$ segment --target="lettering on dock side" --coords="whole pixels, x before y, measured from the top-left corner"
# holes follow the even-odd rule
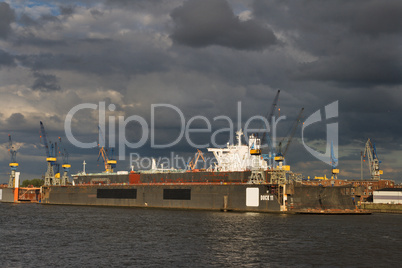
[[[273,195],[261,195],[260,198],[261,201],[273,201],[274,197],[273,199]]]

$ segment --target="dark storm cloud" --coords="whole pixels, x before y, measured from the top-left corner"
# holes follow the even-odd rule
[[[61,26],[61,20],[56,16],[49,14],[42,14],[38,19],[34,19],[24,13],[25,14],[22,14],[18,20],[18,23],[25,25],[25,26],[42,27],[43,25],[44,24],[48,22],[55,22],[60,24]]]
[[[332,81],[338,83],[343,83],[347,86],[358,86],[364,85],[368,86],[382,84],[398,84],[402,83],[402,61],[392,57],[388,58],[384,57],[383,53],[379,58],[376,54],[369,58],[368,55],[358,53],[349,57],[341,56],[326,57],[314,62],[301,64],[294,78],[303,79],[310,79],[328,81]]]
[[[74,14],[75,8],[76,7],[70,6],[60,6],[60,14],[62,15],[69,16]]]
[[[275,29],[284,33],[290,43],[316,57],[315,60],[302,64],[294,78],[299,78],[309,80],[332,81],[339,83],[343,83],[347,86],[362,84],[366,86],[373,86],[383,84],[400,84],[402,80],[402,56],[400,44],[402,40],[402,3],[398,1],[346,1],[342,3],[338,1],[309,1],[305,2],[297,1],[272,1],[268,2],[254,1],[254,11],[257,18],[267,21]]]
[[[91,9],[90,12],[93,17],[101,16],[105,13],[101,11],[100,11],[97,9]]]
[[[134,1],[130,0],[106,0],[104,5],[108,8],[119,9],[131,10],[135,12],[141,11],[152,14],[165,16],[167,12],[171,11],[175,7],[179,4],[177,4],[178,1],[171,0],[167,1],[163,0],[138,0]]]
[[[0,49],[0,67],[3,66],[13,66],[15,65],[14,61],[14,57],[8,53]]]
[[[84,39],[70,42],[67,44],[72,45],[77,44],[77,46],[84,44],[88,45],[99,46],[100,52],[95,54],[84,53],[81,55],[77,53],[73,55],[67,54],[55,54],[21,55],[17,57],[21,64],[32,69],[34,71],[48,69],[67,70],[71,70],[75,72],[92,73],[99,75],[122,74],[127,76],[158,71],[166,70],[168,61],[167,55],[151,48],[140,51],[127,51],[127,47],[120,47],[119,44],[111,40],[99,39]],[[37,40],[37,42],[42,41],[47,44],[47,40]],[[52,41],[50,45],[57,45]]]
[[[8,131],[16,129],[25,133],[38,132],[38,125],[28,131],[29,123],[33,121],[29,111],[37,111],[41,117],[45,108],[47,114],[46,118],[35,118],[35,122],[44,121],[49,131],[63,131],[62,123],[68,110],[86,97],[96,104],[100,97],[108,104],[118,101],[116,111],[127,116],[135,114],[141,115],[150,123],[150,103],[168,103],[180,108],[187,120],[196,115],[204,115],[211,121],[213,131],[229,127],[225,120],[212,120],[217,115],[228,115],[235,123],[239,115],[242,127],[251,116],[267,114],[277,89],[282,89],[278,107],[287,118],[278,124],[277,136],[285,136],[301,107],[305,107],[305,119],[320,108],[323,119],[325,104],[339,100],[339,117],[330,122],[339,122],[339,141],[342,146],[355,148],[363,146],[368,137],[387,150],[387,157],[400,149],[402,127],[400,123],[402,94],[398,85],[401,81],[401,31],[400,1],[255,1],[252,7],[252,19],[244,22],[235,15],[249,8],[251,1],[227,0],[186,1],[178,0],[104,0],[78,1],[46,0],[33,7],[20,5],[16,12],[15,32],[11,34],[8,22],[8,40],[0,50],[0,67],[19,64],[18,68],[1,68],[1,77],[5,77],[0,88],[14,99],[33,106],[26,110],[8,111],[9,118],[2,116]],[[326,164],[317,167],[315,160],[298,141],[302,132],[300,126],[287,155],[290,165],[299,164],[293,171],[314,174],[321,169],[330,170]],[[178,135],[181,120],[164,112],[156,118],[156,144],[163,144],[174,140]],[[183,139],[178,145],[162,150],[151,150],[150,142],[138,150],[141,154],[158,156],[174,152],[194,153],[195,149]],[[326,126],[328,122],[324,120],[306,129],[304,137],[309,144],[321,146],[326,138]],[[77,136],[79,140],[91,142],[96,136],[96,125],[92,133],[84,128],[94,124],[96,118],[88,112],[88,116],[77,117]],[[126,137],[134,142],[139,140],[141,132],[136,124],[128,124]],[[74,164],[80,167],[88,151],[71,146],[77,160]],[[63,105],[58,104],[56,111],[38,103],[56,103],[60,95],[53,91],[64,89]],[[206,144],[211,137],[210,133],[197,134],[190,137],[195,144]],[[228,140],[235,142],[228,131],[217,135],[218,142],[224,146]],[[349,169],[352,164],[340,156],[340,168]],[[30,86],[41,93],[45,101],[34,100],[38,93],[28,90]],[[196,121],[190,127],[205,128],[203,121]],[[109,93],[105,89],[119,92],[108,100]],[[237,101],[241,101],[241,116],[237,112]],[[97,152],[94,148],[92,163],[96,163]],[[361,157],[359,148],[353,156]]]
[[[105,3],[105,5],[113,6],[118,7],[129,8],[133,8],[133,9],[149,7],[149,5],[154,5],[152,6],[164,4],[162,3],[165,1],[161,0],[138,0],[134,1],[130,0],[106,0]]]
[[[352,22],[352,28],[354,31],[368,34],[372,35],[385,34],[391,34],[402,33],[402,1],[372,1],[361,7],[360,12],[357,12],[356,17]]]
[[[32,86],[33,91],[34,90],[45,91],[56,91],[61,89],[59,83],[58,85],[59,80],[55,75],[45,74],[37,72],[36,72],[32,75],[36,78]]]
[[[217,45],[244,50],[260,50],[277,43],[277,40],[271,29],[258,24],[256,20],[241,21],[233,12],[228,3],[224,0],[193,0],[186,2],[181,6],[172,11],[171,16],[174,22],[174,29],[171,38],[177,43],[193,47],[204,47],[212,45]]]
[[[19,23],[25,26],[34,26],[38,25],[38,22],[26,14],[22,14],[19,19]]]
[[[14,124],[18,125],[25,124],[26,122],[24,115],[20,113],[14,113],[7,119],[7,123],[11,125]]]
[[[8,36],[11,31],[11,29],[10,24],[15,20],[15,16],[14,11],[10,8],[9,4],[2,2],[0,2],[0,38],[5,38]]]
[[[68,45],[68,42],[65,40],[52,40],[40,38],[37,37],[32,35],[27,36],[15,38],[14,45],[19,46],[27,45],[31,45],[37,47],[47,48],[54,47],[64,47]],[[23,60],[27,57],[25,56],[18,56],[19,59]]]

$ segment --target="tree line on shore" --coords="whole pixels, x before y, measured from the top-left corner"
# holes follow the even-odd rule
[[[31,186],[35,187],[39,187],[43,186],[44,182],[44,180],[42,179],[34,179],[30,180],[24,180],[21,185],[21,187],[27,187]]]

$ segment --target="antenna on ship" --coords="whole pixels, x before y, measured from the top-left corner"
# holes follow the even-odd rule
[[[243,145],[241,143],[241,137],[243,134],[242,129],[238,130],[236,133],[238,142],[238,146],[239,146]]]

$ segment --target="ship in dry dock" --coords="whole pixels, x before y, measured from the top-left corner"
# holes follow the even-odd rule
[[[272,212],[285,213],[356,214],[365,213],[356,209],[350,194],[351,187],[347,186],[326,188],[319,186],[302,186],[301,181],[301,174],[293,173],[288,166],[279,161],[277,167],[273,168],[261,155],[261,140],[252,134],[248,138],[248,144],[242,144],[243,133],[240,129],[237,133],[237,143],[232,145],[228,144],[226,148],[209,148],[208,151],[214,153],[217,163],[214,167],[207,170],[194,170],[188,171],[168,169],[168,170],[155,168],[145,171],[134,171],[128,172],[88,174],[84,173],[73,175],[73,180],[71,184],[61,185],[47,185],[42,187],[42,204],[75,205],[140,207],[146,208],[187,209],[228,211]]]

